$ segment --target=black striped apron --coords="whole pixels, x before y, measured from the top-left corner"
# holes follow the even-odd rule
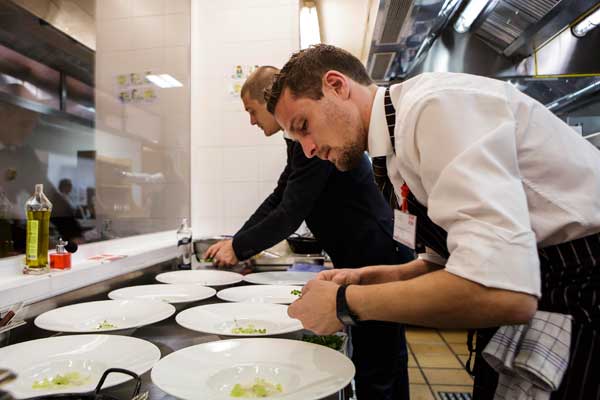
[[[538,249],[541,270],[542,296],[538,304],[539,310],[569,314],[573,316],[571,351],[568,369],[558,390],[551,395],[552,400],[580,400],[600,399],[600,379],[597,375],[600,370],[600,232],[592,235],[561,244]],[[431,221],[427,212],[427,208],[418,202],[412,193],[408,194],[408,211],[417,217],[416,242],[418,252],[424,252],[424,247],[428,247],[443,257],[448,258],[447,232]],[[473,400],[493,399],[498,380],[497,373],[481,358],[481,353],[495,332],[497,328],[477,330],[476,349],[472,344],[472,334],[469,335],[469,348],[475,353],[475,361],[472,373],[475,377],[473,392]],[[376,181],[386,198],[395,209],[399,209],[397,199],[387,173],[386,157],[374,157],[373,164]],[[395,154],[394,128],[395,124],[395,110],[387,88],[384,99],[386,118],[393,149]]]

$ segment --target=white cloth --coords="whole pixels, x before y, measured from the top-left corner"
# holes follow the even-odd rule
[[[487,363],[499,373],[499,379],[495,394],[494,400],[549,400],[552,391],[556,391],[559,387],[569,362],[571,335],[571,315],[538,311],[527,325],[517,325],[500,327],[481,354]]]
[[[405,180],[417,200],[426,207],[432,221],[447,231],[450,256],[445,265],[446,271],[489,287],[518,291],[540,296],[540,277],[537,247],[561,243],[600,231],[600,152],[541,104],[503,81],[463,74],[442,73],[426,73],[391,87],[390,93],[396,112],[395,139],[396,153],[394,157],[385,118],[383,99],[385,89],[379,88],[372,108],[368,139],[368,151],[372,157],[387,156],[388,173],[398,196]],[[426,255],[420,256],[441,264],[440,257],[431,259]]]

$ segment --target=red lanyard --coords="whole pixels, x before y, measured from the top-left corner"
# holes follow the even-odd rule
[[[402,203],[401,207],[401,211],[405,213],[408,213],[408,197],[410,193],[409,187],[404,183],[401,188]]]

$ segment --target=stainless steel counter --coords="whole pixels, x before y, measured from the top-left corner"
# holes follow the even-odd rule
[[[31,319],[27,325],[14,329],[2,345],[12,344],[38,338],[60,335],[38,329],[31,321],[37,315],[50,309],[69,304],[90,301],[107,299],[107,293],[117,288],[142,284],[156,283],[154,278],[158,273],[172,269],[172,263],[163,263],[129,275],[120,277],[72,292],[31,306],[28,315]],[[168,319],[136,330],[131,336],[150,341],[160,348],[162,358],[177,350],[197,344],[231,338],[196,332],[179,326],[175,320],[175,315],[183,309],[178,308],[177,313]],[[150,370],[142,376],[142,391],[149,391],[151,400],[169,400],[177,398],[167,394],[154,385],[150,378]],[[134,388],[130,381],[105,391],[122,399],[127,399]],[[347,389],[324,399],[328,400],[345,400],[349,398]],[[188,307],[221,302],[218,298],[214,297],[200,302],[191,303]],[[290,334],[277,336],[283,338],[297,338],[299,334]]]

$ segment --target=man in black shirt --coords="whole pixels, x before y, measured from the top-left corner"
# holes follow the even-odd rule
[[[393,213],[376,186],[370,161],[365,154],[357,168],[347,172],[339,172],[331,163],[315,158],[306,158],[299,144],[285,137],[287,148],[287,164],[279,179],[275,190],[259,207],[232,239],[219,242],[207,250],[203,257],[213,257],[217,266],[230,266],[248,258],[280,242],[291,234],[305,221],[308,227],[330,257],[335,267],[357,267],[376,264],[398,264],[410,261],[414,257],[410,251],[393,240]],[[364,326],[352,328],[353,360],[357,368],[356,381],[357,395],[360,400],[388,400],[408,399],[407,355],[403,326],[395,324],[368,323]],[[265,66],[258,69],[246,80],[241,92],[242,100],[252,125],[258,125],[268,137],[282,130],[274,118],[267,110],[263,94],[265,88],[269,87],[278,69]]]

